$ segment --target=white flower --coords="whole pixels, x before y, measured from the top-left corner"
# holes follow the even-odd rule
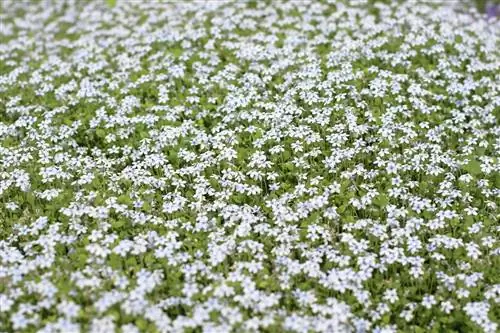
[[[422,300],[422,304],[425,308],[430,309],[433,305],[437,304],[437,302],[434,296],[430,295],[425,295]]]
[[[14,211],[18,209],[19,207],[19,205],[17,203],[13,202],[7,202],[5,205],[5,207],[9,210]]]
[[[390,303],[394,303],[397,302],[399,298],[395,289],[389,289],[384,292],[384,297],[382,298]]]
[[[11,299],[7,296],[3,294],[0,294],[0,312],[5,312],[9,311],[14,303],[14,300]]]

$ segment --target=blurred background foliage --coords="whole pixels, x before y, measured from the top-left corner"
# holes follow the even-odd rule
[[[490,17],[495,16],[500,16],[500,0],[432,0],[428,1],[424,0],[398,0],[401,1],[412,1],[416,3],[427,2],[427,3],[432,2],[436,3],[443,2],[451,2],[462,3],[466,7],[475,7],[478,11],[478,12],[486,14]],[[130,0],[105,0],[109,7],[114,7],[117,3],[117,1],[132,1]],[[367,4],[373,4],[378,2],[382,2],[389,3],[395,0],[367,0]],[[165,2],[169,2],[172,0],[165,0]]]
[[[500,6],[500,0],[493,0],[495,1],[489,0],[472,0],[473,3],[480,12],[486,12],[489,6]],[[497,8],[497,12],[498,14],[498,10]]]
[[[448,3],[453,2],[460,5],[460,4],[467,8],[475,7],[480,13],[486,14],[491,17],[492,16],[500,16],[500,0],[396,0],[397,1],[411,1],[417,3],[444,3],[442,2]],[[368,4],[373,4],[379,2],[390,3],[394,1],[394,0],[368,0]]]

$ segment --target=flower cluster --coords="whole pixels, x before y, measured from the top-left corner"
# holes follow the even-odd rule
[[[434,332],[498,332],[500,317],[500,174],[500,21],[462,10],[457,3],[333,1],[163,2],[120,1],[112,8],[102,1],[1,1],[0,12],[0,331],[11,332]]]

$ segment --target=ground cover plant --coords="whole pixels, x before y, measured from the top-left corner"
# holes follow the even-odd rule
[[[0,332],[498,332],[500,316],[499,202],[500,100],[499,21],[459,7],[459,3],[378,2],[260,2],[159,2],[119,1],[111,7],[104,1],[74,1],[28,2],[3,0],[0,11]]]

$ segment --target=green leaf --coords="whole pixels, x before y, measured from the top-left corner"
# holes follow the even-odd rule
[[[72,289],[72,285],[70,280],[64,279],[65,280],[61,280],[57,285],[58,289],[58,292],[62,295],[67,295]]]
[[[126,221],[121,219],[120,220],[116,220],[112,221],[112,225],[113,229],[118,229],[124,225],[125,225]]]
[[[88,258],[88,254],[84,253],[82,253],[78,255],[77,259],[78,265],[79,267],[83,267],[86,263]]]
[[[137,265],[137,261],[135,257],[129,257],[126,261],[126,266],[129,270],[131,269],[135,271],[135,269]]]
[[[107,5],[110,7],[114,7],[116,4],[116,0],[106,0]]]
[[[111,268],[112,267],[114,269],[120,269],[122,266],[122,261],[118,254],[113,253],[109,255],[109,259],[108,262]]]
[[[385,207],[388,203],[389,201],[387,196],[383,194],[379,194],[376,198],[375,196],[374,204],[375,204],[380,207]]]
[[[464,170],[468,172],[473,175],[477,175],[481,173],[481,165],[477,160],[473,159],[468,163],[468,164],[464,166]]]
[[[138,328],[142,330],[146,330],[148,327],[148,322],[145,320],[141,318],[140,318],[136,320],[136,324]]]
[[[466,216],[464,219],[464,221],[465,225],[470,226],[474,223],[474,218],[471,216]]]
[[[152,253],[149,253],[144,257],[144,261],[147,267],[152,267],[156,260],[156,259]]]
[[[96,131],[96,135],[100,138],[104,138],[106,135],[106,131],[103,129],[97,129]]]
[[[117,203],[124,204],[131,204],[132,202],[132,201],[129,195],[120,195],[117,200],[119,202]]]

